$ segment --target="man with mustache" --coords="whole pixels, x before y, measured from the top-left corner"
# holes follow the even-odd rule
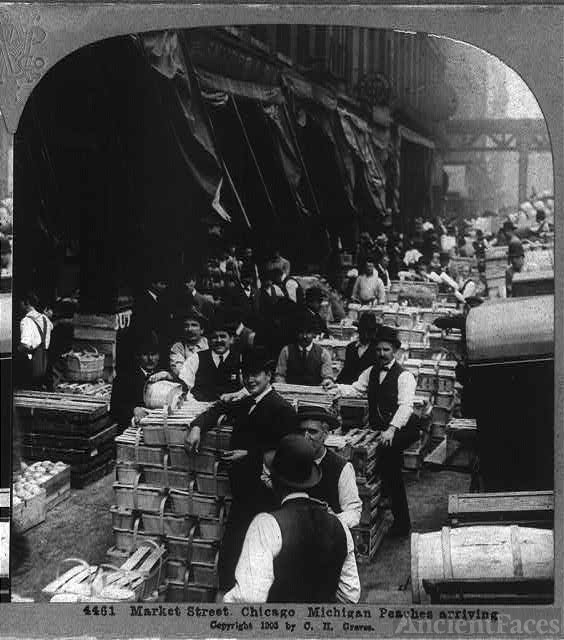
[[[409,534],[411,525],[406,494],[402,475],[403,451],[419,437],[419,422],[413,411],[416,383],[414,376],[402,368],[395,358],[396,352],[402,345],[394,328],[383,325],[379,329],[376,341],[376,351],[377,363],[363,371],[357,380],[350,385],[328,383],[323,386],[327,389],[336,388],[342,396],[359,397],[367,397],[369,406],[369,423],[371,428],[381,431],[382,448],[380,462],[380,469],[384,493],[390,498],[394,522],[389,532],[390,537],[403,537]]]

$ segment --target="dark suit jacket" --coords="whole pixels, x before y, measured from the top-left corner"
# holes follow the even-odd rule
[[[230,445],[232,449],[245,449],[249,454],[241,460],[232,464],[229,473],[234,501],[254,502],[263,488],[260,480],[264,452],[276,448],[281,438],[296,431],[297,417],[292,406],[273,389],[257,404],[255,409],[249,414],[249,410],[253,403],[252,399],[246,398],[232,407],[226,412],[225,407],[214,406],[199,416],[192,422],[192,426],[200,427],[202,434],[216,425],[219,417],[224,413],[228,413],[228,418],[233,427],[233,433]]]
[[[354,341],[347,346],[346,350],[344,366],[336,380],[337,383],[346,384],[351,384],[356,381],[363,371],[377,362],[376,349],[374,343],[370,343],[369,347],[359,359],[358,354],[358,342]]]
[[[113,417],[122,428],[129,426],[133,415],[133,409],[137,406],[143,406],[144,402],[144,388],[147,377],[139,367],[133,370],[124,370],[118,374],[114,381],[111,398],[110,411]]]
[[[291,405],[280,395],[272,389],[257,405],[249,415],[249,411],[253,404],[252,398],[246,398],[226,409],[225,406],[215,405],[192,421],[192,426],[200,427],[202,434],[216,426],[218,420],[221,415],[226,413],[229,421],[233,426],[233,433],[231,443],[231,449],[245,449],[262,453],[268,450],[276,448],[279,441],[282,437],[295,431],[296,423],[296,413]]]

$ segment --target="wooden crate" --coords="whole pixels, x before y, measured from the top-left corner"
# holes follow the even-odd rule
[[[370,429],[352,429],[346,436],[352,450],[351,455],[351,461],[355,470],[357,482],[362,483],[370,482],[374,474],[379,457],[380,436],[380,432]]]
[[[449,495],[448,508],[449,519],[452,526],[487,524],[502,522],[509,524],[522,524],[530,526],[552,526],[554,519],[554,491],[533,491],[525,492],[476,493]]]
[[[14,525],[20,532],[24,532],[37,525],[45,521],[46,515],[46,494],[45,489],[41,489],[41,491],[28,500],[19,500],[14,499],[12,505],[12,521]]]
[[[355,552],[358,563],[366,563],[372,560],[384,537],[390,525],[390,521],[380,513],[376,521],[369,526],[356,526],[351,529],[351,533],[355,546]]]

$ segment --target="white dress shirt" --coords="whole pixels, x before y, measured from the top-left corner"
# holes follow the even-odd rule
[[[51,332],[53,328],[53,324],[48,317],[32,308],[20,322],[20,342],[30,350],[34,350],[41,345],[41,337],[37,323],[43,329],[45,329],[45,348],[48,349],[50,344]]]
[[[344,525],[351,528],[359,524],[362,510],[362,502],[359,496],[356,480],[356,476],[353,465],[348,461],[343,468],[339,477],[338,484],[338,488],[339,504],[341,508],[341,513],[335,514]],[[326,454],[326,449],[322,456],[315,460],[316,464],[320,465]]]
[[[190,391],[194,387],[196,375],[199,368],[199,351],[190,354],[179,369],[178,377],[185,382],[185,383]],[[220,366],[220,362],[225,361],[229,355],[230,351],[228,350],[222,355],[217,354],[212,350],[211,355],[216,368]]]
[[[229,603],[249,602],[256,603],[266,602],[275,577],[273,564],[274,560],[282,550],[282,536],[280,528],[274,516],[268,513],[259,513],[252,521],[247,531],[241,553],[236,568],[235,575],[236,585],[224,595],[224,602]],[[354,551],[354,543],[348,527],[341,522],[346,535],[347,547],[347,552],[340,576],[336,595],[339,602],[355,604],[360,600],[360,583]],[[285,497],[282,502],[295,498],[308,497],[308,493],[296,492]]]
[[[390,421],[390,425],[398,429],[406,425],[413,412],[413,404],[415,396],[416,386],[416,382],[414,377],[411,372],[403,371],[398,378],[398,408],[394,415]],[[371,366],[361,373],[357,381],[349,385],[339,384],[338,388],[343,397],[366,397],[368,392],[368,385],[371,372],[373,367]],[[380,385],[385,378],[389,368],[393,365],[394,360],[390,364],[379,372],[379,379]]]
[[[196,344],[187,344],[180,341],[173,344],[170,349],[170,367],[172,374],[179,375],[183,365],[190,356],[197,353],[208,349],[209,347],[207,339],[203,336]]]

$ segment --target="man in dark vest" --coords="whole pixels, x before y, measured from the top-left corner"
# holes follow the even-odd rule
[[[215,401],[223,394],[235,392],[242,388],[241,369],[241,358],[240,353],[232,348],[236,328],[229,320],[217,316],[207,338],[211,349],[199,351],[189,356],[181,367],[178,376],[187,386],[196,400],[203,401]]]
[[[246,531],[253,517],[261,511],[272,509],[274,504],[271,490],[261,481],[264,459],[275,449],[283,436],[296,432],[296,414],[292,406],[272,388],[271,383],[273,364],[264,349],[256,348],[244,354],[242,364],[243,379],[246,393],[230,404],[218,403],[195,419],[186,437],[185,447],[189,453],[198,451],[202,433],[217,425],[218,419],[226,412],[230,424],[234,425],[230,444],[231,450],[224,454],[223,462],[228,464],[233,499],[220,550],[218,569],[220,590],[225,591],[233,586],[235,568],[241,549]]]
[[[224,597],[224,602],[268,602],[329,603],[333,602],[358,603],[360,596],[360,585],[354,552],[354,544],[348,528],[333,515],[329,513],[325,504],[309,497],[308,493],[319,483],[323,475],[315,462],[314,449],[306,439],[294,433],[282,439],[272,461],[272,475],[273,491],[282,506],[270,513],[259,513],[252,521],[248,529],[237,565],[235,586]]]
[[[283,347],[280,353],[276,369],[276,382],[300,385],[316,386],[333,380],[333,370],[331,357],[328,351],[313,342],[315,335],[315,320],[310,314],[302,314],[298,321],[297,337],[296,341]]]
[[[368,397],[369,407],[369,423],[372,429],[381,431],[381,440],[382,446],[380,466],[383,492],[390,498],[394,522],[388,534],[394,538],[408,535],[411,528],[407,499],[402,475],[403,451],[419,437],[419,421],[413,413],[413,403],[415,395],[416,381],[411,373],[403,369],[395,359],[395,355],[401,344],[394,328],[381,325],[376,341],[377,364],[364,371],[352,385],[338,385],[339,392],[344,396]]]
[[[339,424],[337,418],[322,407],[304,406],[298,409],[298,432],[306,438],[312,445],[314,449],[315,461],[320,468],[322,475],[320,482],[308,492],[310,496],[328,504],[331,511],[340,519],[342,523],[351,528],[359,524],[362,508],[362,503],[359,496],[353,465],[325,446],[325,441],[329,430],[337,428]]]
[[[378,327],[375,314],[369,313],[363,313],[358,322],[359,335],[358,340],[351,342],[346,349],[344,365],[337,378],[337,383],[347,384],[351,384],[356,381],[362,372],[377,362],[375,339]]]

